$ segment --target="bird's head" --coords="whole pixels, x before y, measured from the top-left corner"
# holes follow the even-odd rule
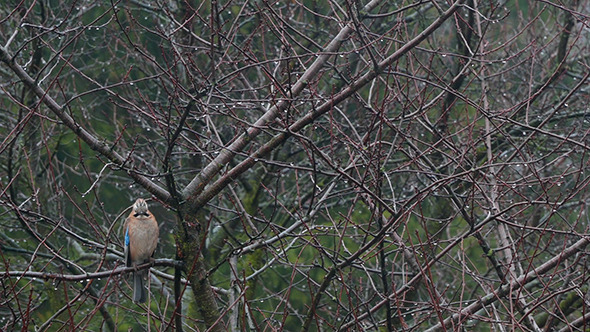
[[[137,199],[133,206],[133,213],[135,217],[142,216],[140,215],[149,216],[149,212],[147,203],[144,199],[138,198],[140,199]]]

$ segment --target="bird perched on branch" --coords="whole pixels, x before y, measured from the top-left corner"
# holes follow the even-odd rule
[[[159,230],[157,222],[155,218],[149,210],[146,201],[140,198],[133,204],[133,209],[125,221],[124,227],[125,231],[124,246],[125,263],[127,267],[136,266],[150,261],[157,245],[159,234]],[[144,278],[147,277],[148,270],[136,271],[133,274],[134,286],[133,301],[137,303],[142,303],[146,301],[147,296],[144,284]]]

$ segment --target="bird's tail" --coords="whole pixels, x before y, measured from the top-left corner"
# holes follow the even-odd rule
[[[147,297],[146,290],[144,286],[144,282],[143,279],[144,273],[141,272],[143,271],[133,272],[134,286],[133,297],[133,301],[137,303],[143,303],[145,302]]]

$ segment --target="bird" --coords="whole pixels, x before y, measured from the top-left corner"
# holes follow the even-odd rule
[[[159,236],[159,229],[158,224],[153,214],[149,211],[147,203],[144,199],[140,198],[135,201],[131,212],[125,221],[124,226],[125,237],[124,238],[124,253],[125,265],[128,267],[136,267],[151,260],[157,245]],[[144,285],[144,278],[147,277],[148,270],[137,271],[133,272],[133,302],[138,303],[145,303],[147,295]]]

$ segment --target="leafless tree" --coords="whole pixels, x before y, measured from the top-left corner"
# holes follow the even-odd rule
[[[0,221],[3,230],[0,234],[0,330],[66,330],[333,331],[381,330],[396,331],[494,330],[585,331],[589,305],[587,266],[589,178],[589,4],[575,0],[331,1],[300,0],[129,1],[9,1],[0,5]],[[148,303],[139,305],[131,302],[130,268],[122,261],[122,223],[136,197],[146,198],[160,225],[160,239],[154,262],[136,268],[150,270]]]

